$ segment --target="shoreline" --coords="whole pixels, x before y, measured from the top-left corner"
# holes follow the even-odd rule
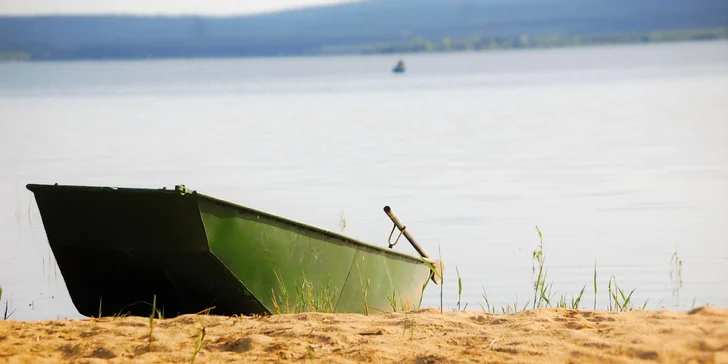
[[[147,317],[112,317],[31,321],[0,321],[0,363],[32,363],[81,361],[96,362],[192,362],[207,363],[232,361],[261,362],[297,361],[346,363],[357,362],[457,363],[464,362],[638,362],[643,361],[674,362],[728,362],[728,308],[703,306],[689,311],[640,311],[618,312],[553,308],[539,308],[511,314],[495,314],[478,311],[452,311],[441,313],[439,309],[427,308],[413,311],[370,315],[354,314],[305,313],[264,316],[233,316],[183,315],[175,318],[151,320]]]
[[[572,49],[586,49],[621,46],[641,46],[679,44],[695,44],[717,42],[728,42],[728,27],[715,37],[707,38],[688,39],[680,38],[644,41],[640,39],[612,41],[597,40],[599,41],[568,44],[540,44],[536,45],[508,46],[501,45],[490,48],[451,49],[443,50],[438,49],[426,50],[402,50],[370,51],[364,46],[354,46],[359,50],[342,52],[329,50],[311,53],[297,53],[287,54],[283,53],[274,55],[260,54],[243,55],[235,56],[195,55],[170,57],[160,56],[138,57],[108,57],[66,58],[35,58],[28,54],[10,57],[4,57],[3,53],[19,53],[14,51],[0,50],[0,64],[25,63],[60,63],[83,62],[129,62],[162,61],[231,60],[260,59],[278,59],[356,57],[397,57],[425,55],[452,55],[474,53],[489,53],[509,51],[567,50]],[[406,42],[381,45],[387,47],[408,46]]]

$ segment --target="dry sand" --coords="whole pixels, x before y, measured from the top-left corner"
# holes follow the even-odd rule
[[[728,309],[703,307],[690,312],[640,311],[621,313],[559,309],[536,309],[515,314],[495,315],[472,311],[440,313],[438,309],[425,309],[412,312],[374,315],[309,313],[260,317],[223,317],[200,315],[185,315],[173,319],[155,320],[150,353],[149,348],[149,319],[140,317],[36,321],[0,321],[0,363],[88,362],[189,363],[203,326],[205,330],[204,346],[194,361],[200,363],[303,361],[343,363],[360,362],[451,363],[473,362],[576,363],[601,362],[728,363]]]

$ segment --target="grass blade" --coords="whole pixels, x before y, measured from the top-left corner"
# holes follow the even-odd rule
[[[593,284],[594,300],[594,304],[593,309],[596,310],[597,298],[598,291],[597,286],[597,277],[596,260],[594,263],[594,269]]]

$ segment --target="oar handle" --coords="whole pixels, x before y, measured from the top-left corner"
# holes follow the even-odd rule
[[[385,206],[384,211],[392,221],[395,225],[410,243],[418,252],[422,257],[427,259],[431,259],[429,255],[416,241],[398,218],[389,206]]]

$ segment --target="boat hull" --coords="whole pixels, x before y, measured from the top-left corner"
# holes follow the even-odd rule
[[[44,185],[27,185],[35,196],[50,245],[73,302],[80,313],[87,316],[120,314],[149,315],[154,296],[158,308],[167,317],[209,309],[215,314],[270,314],[309,311],[374,313],[418,308],[426,285],[431,275],[429,268],[419,259],[352,239],[342,235],[251,208],[183,189],[177,190]]]

